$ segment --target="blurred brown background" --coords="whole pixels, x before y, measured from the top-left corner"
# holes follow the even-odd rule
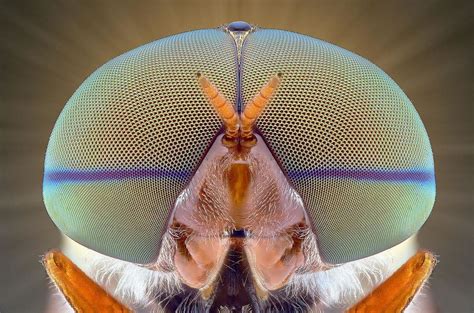
[[[43,158],[49,135],[56,119],[66,101],[89,74],[108,60],[133,48],[168,35],[199,28],[210,28],[236,20],[243,20],[263,27],[285,29],[309,35],[328,41],[364,56],[382,68],[398,83],[415,105],[429,133],[434,151],[437,177],[437,201],[432,215],[420,233],[421,245],[437,253],[441,258],[430,284],[441,312],[474,312],[474,302],[473,158],[474,152],[473,129],[473,52],[474,8],[473,1],[456,2],[446,1],[215,1],[34,1],[28,2],[0,1],[0,201],[0,312],[42,312],[48,284],[39,260],[43,251],[59,245],[59,233],[49,219],[43,205],[41,192]]]

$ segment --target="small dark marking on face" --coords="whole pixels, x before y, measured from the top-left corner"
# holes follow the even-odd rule
[[[242,229],[237,229],[239,230],[233,230],[231,234],[230,235],[231,238],[246,238],[248,235],[247,231],[246,231]]]

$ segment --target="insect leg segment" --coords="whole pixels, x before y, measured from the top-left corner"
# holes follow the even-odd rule
[[[347,313],[366,312],[379,312],[383,311],[390,312],[403,312],[411,302],[422,286],[428,279],[436,263],[436,259],[431,252],[420,250],[404,264],[390,277],[374,290],[365,298],[348,310]]]
[[[126,313],[133,312],[116,300],[91,279],[83,272],[70,260],[62,253],[58,250],[48,251],[43,260],[44,265],[50,278],[62,293],[68,302],[76,312],[120,312]]]

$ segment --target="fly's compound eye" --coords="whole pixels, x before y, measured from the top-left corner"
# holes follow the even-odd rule
[[[244,45],[228,33],[217,29],[190,32],[162,39],[131,51],[110,61],[95,72],[79,87],[62,112],[51,135],[45,162],[44,199],[49,214],[61,231],[72,239],[103,254],[137,263],[152,263],[158,256],[162,234],[166,230],[171,211],[180,192],[184,189],[222,126],[221,120],[200,89],[215,93],[217,89],[223,94],[210,101],[218,108],[223,98],[237,105],[236,111],[242,114],[239,126],[237,114],[225,115],[232,107],[219,108],[226,130],[223,144],[231,149],[237,145],[237,133],[243,138],[240,145],[250,148],[256,144],[251,137],[257,112],[256,129],[273,153],[290,182],[301,197],[317,237],[321,256],[327,263],[341,263],[369,256],[394,246],[417,232],[430,214],[435,198],[434,164],[428,136],[416,111],[401,89],[382,71],[370,62],[339,47],[305,36],[289,32],[263,29],[246,33]],[[281,87],[262,112],[255,107],[241,108],[242,103],[250,103],[262,86],[264,102],[268,90],[274,91],[281,79]],[[194,74],[202,72],[200,87]],[[207,77],[217,86],[210,87]]]
[[[257,121],[257,127],[282,167],[288,178],[303,200],[317,237],[322,258],[328,263],[341,263],[366,257],[387,249],[401,242],[418,231],[431,212],[435,195],[434,166],[429,139],[420,118],[409,100],[399,87],[381,70],[363,58],[331,44],[305,36],[288,32],[262,29],[249,35],[242,49],[242,93],[243,103],[247,103],[265,81],[275,72],[282,71],[284,75],[279,91]]]
[[[44,199],[49,215],[63,233],[83,245],[106,255],[137,263],[149,263],[155,260],[159,251],[161,234],[166,230],[170,212],[179,194],[189,181],[205,152],[222,126],[220,119],[209,104],[196,81],[195,73],[202,71],[217,84],[221,92],[229,99],[234,99],[237,83],[236,60],[232,57],[235,52],[233,39],[227,34],[219,30],[202,30],[169,37],[135,49],[110,61],[93,73],[79,88],[68,102],[60,116],[51,135],[46,155],[44,183]]]

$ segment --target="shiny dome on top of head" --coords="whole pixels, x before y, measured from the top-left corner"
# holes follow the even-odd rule
[[[242,21],[236,21],[231,23],[226,26],[227,30],[233,32],[244,31],[242,32],[249,31],[253,28],[252,27],[249,23]]]

